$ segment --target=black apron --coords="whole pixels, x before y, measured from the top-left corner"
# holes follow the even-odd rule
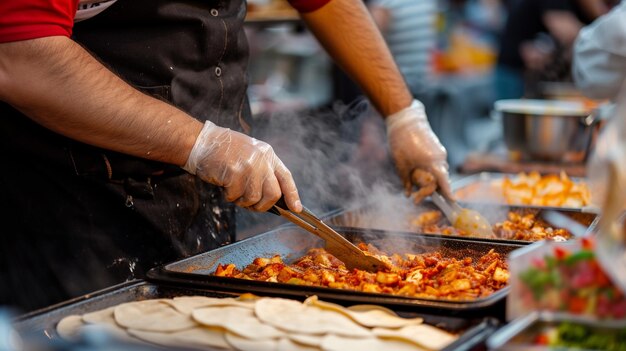
[[[205,183],[174,166],[144,160],[92,147],[61,136],[39,126],[7,104],[0,103],[0,156],[3,169],[0,173],[0,197],[4,203],[0,216],[2,243],[0,251],[0,305],[8,304],[29,310],[93,291],[130,279],[141,277],[151,267],[211,249],[232,241],[235,233],[235,207],[225,202],[221,189]],[[250,112],[246,96],[247,80],[247,44],[242,27],[246,3],[242,0],[119,0],[98,16],[75,25],[73,38],[125,80],[146,93],[164,99],[202,121],[210,120],[222,126],[245,131]]]

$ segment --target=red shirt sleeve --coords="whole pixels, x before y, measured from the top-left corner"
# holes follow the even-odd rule
[[[50,36],[71,36],[74,18],[78,4],[78,0],[0,0],[0,43],[32,39]]]
[[[304,13],[308,12],[312,12],[322,7],[332,0],[288,0],[292,7],[293,7],[300,12]]]

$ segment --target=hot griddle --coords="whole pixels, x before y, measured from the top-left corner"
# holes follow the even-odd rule
[[[148,272],[148,279],[154,282],[239,292],[250,292],[281,297],[304,298],[315,294],[321,299],[346,304],[376,304],[386,306],[398,311],[420,311],[444,315],[475,316],[494,316],[500,318],[504,310],[504,299],[510,289],[507,287],[487,297],[466,301],[420,298],[346,290],[315,286],[306,286],[212,276],[218,264],[234,263],[240,270],[258,257],[271,257],[277,253],[288,263],[302,256],[311,248],[323,246],[321,240],[297,227],[285,226],[220,248],[173,263],[156,268]],[[443,254],[458,258],[469,257],[477,259],[492,249],[506,256],[523,244],[449,237],[425,236],[413,233],[347,228],[334,228],[353,243],[367,242],[388,253],[420,253],[440,250]]]
[[[63,318],[70,315],[79,315],[127,302],[158,298],[169,298],[186,295],[199,295],[215,297],[222,297],[237,296],[237,294],[221,291],[202,289],[194,289],[151,283],[139,280],[121,284],[56,305],[52,306],[20,316],[15,320],[14,327],[23,337],[54,341],[59,339],[56,329],[56,324]],[[423,314],[419,314],[427,323],[460,335],[459,339],[442,351],[484,349],[485,340],[502,324],[495,318],[458,318]],[[406,317],[418,317],[416,313],[400,313]]]

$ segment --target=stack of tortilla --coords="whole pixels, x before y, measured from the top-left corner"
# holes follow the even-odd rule
[[[389,309],[373,305],[359,305],[346,308],[342,306],[318,300],[315,295],[303,302],[278,298],[260,298],[247,293],[237,298],[216,298],[200,296],[186,296],[169,299],[156,299],[125,303],[80,316],[74,315],[62,319],[57,326],[58,334],[67,339],[77,338],[86,328],[95,327],[106,330],[116,337],[135,342],[139,341],[167,347],[184,347],[198,349],[217,349],[251,351],[304,351],[325,350],[329,351],[357,349],[365,351],[372,350],[440,350],[454,341],[456,336],[423,323],[421,318],[402,318]]]

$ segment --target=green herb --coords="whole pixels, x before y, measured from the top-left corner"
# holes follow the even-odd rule
[[[557,328],[557,336],[550,339],[550,346],[554,347],[591,350],[626,351],[626,330],[608,330],[592,328],[587,326],[567,322],[563,322]]]
[[[532,292],[535,299],[539,299],[544,292],[546,286],[550,285],[554,280],[551,273],[542,271],[534,268],[531,268],[526,271],[520,274],[520,279],[529,287]]]
[[[565,259],[565,264],[569,266],[573,266],[575,264],[579,262],[585,261],[592,260],[595,258],[594,252],[586,250],[582,250],[569,256]]]

